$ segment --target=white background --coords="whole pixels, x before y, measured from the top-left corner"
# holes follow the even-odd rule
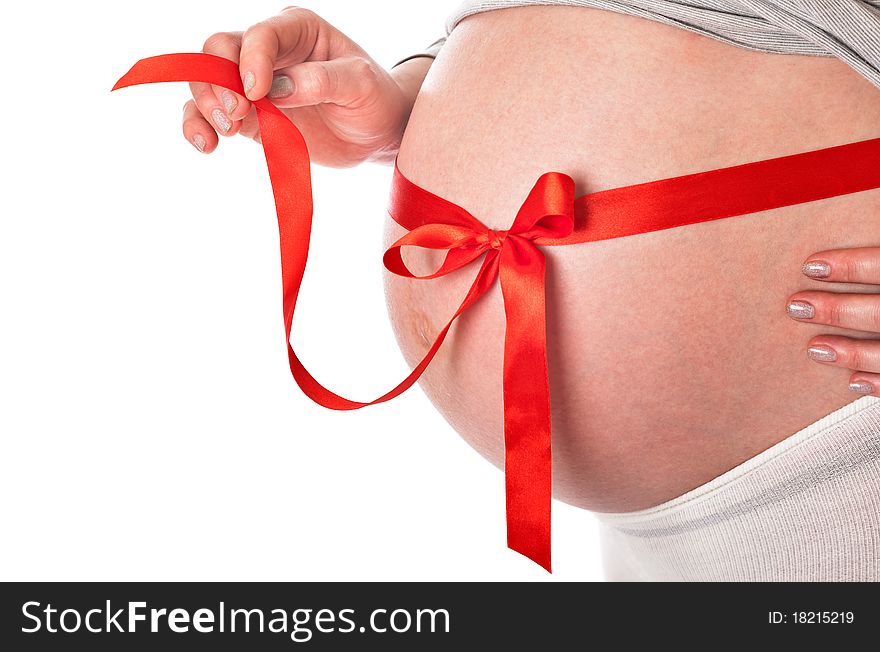
[[[189,92],[185,84],[150,85],[109,93],[112,84],[139,58],[168,52],[197,51],[212,32],[242,29],[283,9],[277,2],[152,2],[138,3],[15,3],[5,9],[2,162],[0,216],[0,578],[104,580],[601,579],[595,521],[588,513],[554,502],[554,575],[505,548],[503,475],[465,444],[416,387],[390,403],[350,413],[327,411],[304,398],[289,375],[283,339],[277,233],[271,192],[260,146],[243,138],[225,139],[211,157],[200,154],[180,135],[180,114]],[[294,344],[306,365],[330,388],[354,399],[373,399],[408,372],[388,323],[382,288],[381,239],[391,168],[368,165],[344,171],[313,167],[316,217],[310,258],[297,314]],[[386,68],[445,34],[444,21],[457,2],[321,0],[304,3],[349,35]]]

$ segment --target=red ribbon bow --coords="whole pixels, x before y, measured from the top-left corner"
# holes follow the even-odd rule
[[[545,272],[544,256],[537,246],[546,240],[567,237],[574,228],[574,182],[569,176],[552,171],[540,177],[526,199],[509,230],[493,231],[464,211],[438,213],[434,218],[444,220],[418,226],[397,240],[384,254],[384,264],[392,273],[411,278],[434,279],[458,269],[486,254],[468,294],[440,334],[425,360],[433,356],[454,320],[489,290],[500,274],[506,317],[503,382],[505,462],[508,545],[550,571],[551,435],[550,399],[546,355],[544,280]],[[408,245],[449,251],[437,272],[420,278],[411,274],[401,259],[400,249]]]
[[[880,187],[880,138],[710,171],[597,192],[575,199],[573,179],[555,171],[541,175],[507,232],[490,230],[461,208],[409,182],[396,166],[390,211],[393,219],[410,230],[387,250],[383,260],[390,271],[409,278],[435,279],[486,255],[468,294],[421,361],[397,387],[371,402],[356,402],[339,396],[318,383],[300,362],[290,344],[292,320],[308,253],[312,214],[309,154],[301,133],[279,109],[266,99],[254,101],[276,206],[280,237],[284,316],[290,369],[303,393],[322,406],[339,410],[356,409],[390,400],[414,384],[436,353],[455,319],[490,289],[500,275],[506,318],[503,388],[508,545],[550,571],[551,423],[545,340],[544,257],[537,246],[573,244],[620,237],[757,212]],[[201,82],[221,86],[244,95],[237,64],[209,54],[171,54],[140,60],[112,89],[145,83],[177,81]],[[415,246],[448,251],[439,271],[421,278],[411,274],[399,256],[402,246]]]

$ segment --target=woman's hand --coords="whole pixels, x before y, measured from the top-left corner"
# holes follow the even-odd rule
[[[837,293],[822,291],[803,291],[790,296],[787,313],[795,319],[864,332],[858,338],[835,335],[817,335],[809,341],[808,356],[817,362],[855,370],[850,379],[850,390],[862,394],[880,396],[880,247],[830,250],[817,253],[809,257],[804,264],[803,273],[811,278],[823,281],[874,285],[873,293]]]
[[[242,32],[217,33],[207,39],[202,51],[238,62],[246,98],[221,87],[198,83],[190,84],[193,97],[184,107],[183,134],[200,152],[211,153],[219,143],[218,135],[231,136],[239,133],[259,141],[259,128],[252,102],[266,96],[294,122],[303,134],[313,161],[330,167],[350,167],[398,148],[414,98],[408,98],[396,81],[355,43],[313,12],[302,8],[290,7],[278,15],[257,24]]]

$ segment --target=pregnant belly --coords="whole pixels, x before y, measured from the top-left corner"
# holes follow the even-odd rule
[[[847,388],[849,371],[815,364],[805,357],[807,339],[820,332],[854,335],[851,331],[795,322],[784,314],[789,294],[812,286],[841,291],[871,291],[865,286],[820,285],[799,273],[804,257],[823,249],[877,244],[880,195],[873,191],[793,207],[597,243],[543,248],[547,259],[548,359],[552,400],[554,495],[572,504],[599,511],[627,511],[657,505],[711,479],[856,398]],[[430,71],[415,106],[399,154],[400,171],[417,184],[460,205],[492,229],[507,229],[529,189],[542,173],[553,169],[573,176],[578,194],[880,136],[880,93],[838,60],[756,53],[642,19],[591,9],[556,6],[532,6],[487,12],[466,18],[454,31]],[[501,378],[504,326],[500,287],[496,287],[460,319],[420,384],[455,430],[490,461],[503,462]],[[385,275],[389,310],[398,341],[409,363],[415,364],[462,299],[476,272],[476,264],[438,280],[416,281]],[[404,255],[414,272],[427,273],[440,264],[435,254],[413,249]],[[405,232],[390,219],[386,225],[386,245]]]

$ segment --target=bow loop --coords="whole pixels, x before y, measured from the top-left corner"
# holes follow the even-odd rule
[[[472,262],[489,249],[494,248],[486,234],[475,231],[472,227],[445,223],[438,223],[419,226],[408,232],[392,244],[386,251],[383,257],[383,263],[390,272],[403,277],[421,279],[432,279],[441,277]],[[402,246],[413,246],[437,250],[448,250],[443,263],[439,269],[432,274],[421,276],[414,275],[405,265],[401,253]]]
[[[510,230],[494,230],[487,227],[471,216],[454,214],[454,219],[421,224],[412,228],[388,248],[383,259],[386,268],[394,274],[410,278],[431,279],[443,276],[470,263],[487,251],[498,255],[511,235],[531,241],[533,245],[540,245],[544,239],[562,238],[572,233],[574,226],[574,199],[575,185],[570,176],[557,172],[550,172],[542,175],[535,184],[518,212]],[[431,275],[417,276],[409,271],[402,259],[401,250],[402,246],[414,246],[448,252],[441,267]],[[508,259],[515,263],[520,256],[515,255]],[[443,220],[446,215],[440,214],[434,219]]]
[[[575,223],[575,182],[570,176],[557,172],[549,172],[542,175],[535,184],[518,212],[510,231],[510,235],[516,235],[529,240],[535,240],[537,244],[542,244],[542,240],[566,237],[572,233]]]

